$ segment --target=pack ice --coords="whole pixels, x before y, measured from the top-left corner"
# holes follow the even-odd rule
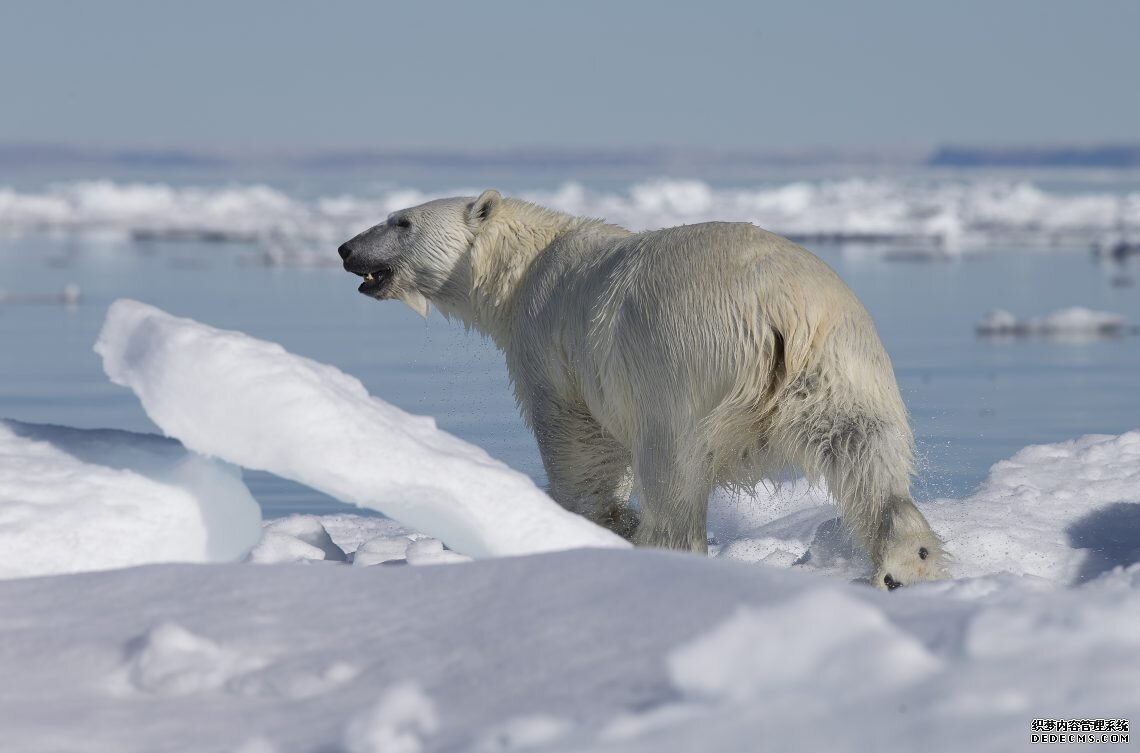
[[[85,430],[0,420],[0,577],[16,577],[130,566],[145,563],[230,561],[242,558],[261,538],[260,509],[241,480],[237,469],[186,451],[178,442],[157,436],[112,430]]]
[[[111,305],[96,347],[110,380],[133,389],[149,416],[163,431],[196,451],[301,482],[344,501],[371,508],[447,544],[451,549],[475,557],[522,554],[582,547],[622,547],[628,545],[616,535],[558,506],[527,477],[492,458],[482,450],[438,429],[431,418],[412,415],[368,394],[362,383],[333,367],[288,353],[280,346],[237,332],[219,330],[136,301],[120,300]]]

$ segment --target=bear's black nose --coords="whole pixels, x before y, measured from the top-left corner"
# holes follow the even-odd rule
[[[348,243],[346,242],[339,247],[338,250],[340,257],[343,261],[347,261],[352,254],[352,250]]]
[[[884,576],[884,584],[888,590],[895,590],[903,585],[901,582],[897,581],[889,574]]]

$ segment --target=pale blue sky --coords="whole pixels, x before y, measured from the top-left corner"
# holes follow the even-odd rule
[[[1098,0],[873,1],[761,3],[744,0],[497,2],[401,2],[238,0],[61,2],[57,0],[5,0],[0,9],[0,140],[93,145],[170,145],[236,147],[505,147],[525,145],[623,146],[629,145],[770,147],[1127,141],[1140,141],[1139,2]]]

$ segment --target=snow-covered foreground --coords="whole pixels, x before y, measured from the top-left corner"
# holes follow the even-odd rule
[[[543,750],[548,751],[843,750],[1004,751],[1027,748],[1032,719],[1135,719],[1140,688],[1140,567],[1112,572],[1074,590],[1042,579],[1004,574],[883,593],[861,586],[793,571],[651,551],[581,550],[437,567],[247,566],[162,566],[0,583],[0,724],[7,749],[23,751],[245,751],[350,752]]]
[[[984,178],[883,177],[796,181],[745,188],[717,188],[698,180],[655,180],[635,184],[620,192],[598,191],[571,182],[553,191],[531,191],[522,197],[574,214],[603,217],[636,230],[711,220],[750,221],[782,234],[804,237],[937,242],[948,248],[999,243],[1086,244],[1120,232],[1130,236],[1140,230],[1140,192],[1102,190],[1063,194],[1026,181]],[[112,238],[262,241],[272,261],[300,261],[294,246],[336,243],[382,220],[389,212],[442,195],[474,195],[489,186],[466,186],[432,195],[415,189],[393,189],[370,196],[340,195],[304,201],[262,184],[211,188],[80,180],[31,193],[0,187],[0,232],[65,231]]]
[[[84,430],[0,420],[0,578],[129,566],[155,562],[188,562],[233,561],[241,559],[260,539],[260,509],[241,479],[239,470],[186,451],[177,442],[157,436],[110,430]]]
[[[526,476],[502,464],[477,447],[437,429],[433,418],[414,416],[369,395],[360,382],[333,367],[290,354],[279,346],[238,333],[218,330],[135,301],[121,300],[112,305],[96,346],[111,380],[134,389],[148,415],[163,431],[198,452],[304,483],[343,501],[371,508],[445,542],[452,549],[476,557],[530,553],[586,546],[627,546],[626,541],[557,505]]]
[[[98,347],[110,377],[134,389],[157,424],[193,449],[285,475],[397,517],[299,516],[268,522],[248,564],[172,564],[0,581],[0,750],[50,752],[415,753],[423,751],[647,751],[845,750],[1004,751],[1029,748],[1032,720],[1136,720],[1140,688],[1140,431],[1026,448],[995,467],[971,497],[928,502],[923,509],[954,555],[950,580],[881,593],[860,582],[870,564],[852,547],[823,491],[798,480],[745,497],[715,496],[710,516],[714,558],[614,547],[615,537],[559,509],[527,480],[473,448],[368,395],[356,379],[239,333],[223,332],[128,300],[112,307]],[[74,562],[77,540],[94,556],[128,542],[156,550],[183,535],[201,549],[204,512],[212,501],[224,523],[249,496],[231,471],[158,437],[0,423],[0,534],[12,548],[36,541]],[[145,529],[156,517],[185,527],[159,535]],[[109,555],[88,567],[127,565]],[[476,562],[460,555],[516,554]]]

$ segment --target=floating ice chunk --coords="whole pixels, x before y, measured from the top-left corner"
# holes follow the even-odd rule
[[[976,329],[981,334],[990,335],[1015,334],[1020,324],[1015,315],[1003,309],[997,309],[990,312],[977,324]]]
[[[57,293],[18,293],[0,289],[0,304],[17,304],[21,305],[36,304],[62,304],[70,308],[75,306],[81,301],[81,289],[74,283],[70,283]]]
[[[260,510],[235,469],[186,451],[179,443],[162,437],[112,430],[84,430],[0,420],[0,578],[122,567],[155,562],[188,561],[230,561],[242,558],[260,538]]]
[[[1126,326],[1127,322],[1124,316],[1107,312],[1096,311],[1081,307],[1072,307],[1055,312],[1041,319],[1038,326],[1045,333],[1080,333],[1091,332],[1111,335],[1120,334]]]
[[[350,721],[344,737],[344,745],[348,753],[420,753],[423,749],[424,739],[439,730],[439,718],[434,704],[416,684],[404,683],[388,690],[372,708],[355,717]]]
[[[1124,316],[1108,312],[1096,311],[1081,307],[1072,307],[1057,311],[1044,317],[1025,320],[1019,320],[1010,312],[1000,309],[989,312],[976,326],[978,334],[989,337],[1044,337],[1067,340],[1082,340],[1100,337],[1116,337],[1128,332],[1128,323]]]
[[[238,333],[218,330],[135,301],[122,300],[112,304],[96,347],[111,380],[134,389],[148,415],[166,432],[198,451],[304,483],[342,500],[373,508],[466,554],[477,557],[520,554],[587,546],[624,547],[626,542],[610,532],[558,506],[526,477],[487,455],[484,451],[436,428],[432,418],[414,416],[369,395],[361,383],[333,367],[287,353],[282,347]]]

